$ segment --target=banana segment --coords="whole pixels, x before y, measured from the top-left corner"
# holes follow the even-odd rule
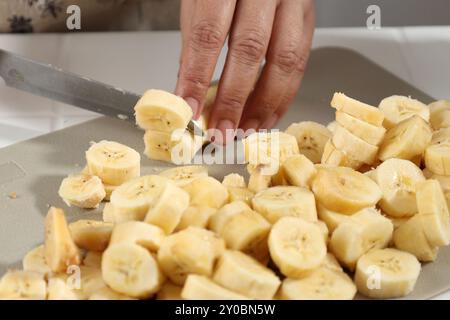
[[[280,284],[280,281],[273,271],[260,264],[259,262],[239,251],[231,251],[229,250],[222,254],[219,260],[213,276],[213,280],[220,285],[232,291],[236,292],[253,299],[264,299],[262,300],[272,299],[277,291]]]
[[[44,245],[41,245],[29,251],[25,256],[22,261],[23,271],[31,271],[43,274],[46,276],[50,275],[52,271],[46,262],[45,258],[45,254]]]
[[[277,186],[262,191],[256,194],[252,200],[252,205],[255,210],[266,218],[269,222],[273,224],[281,218],[287,216],[299,217],[309,221],[317,221],[317,214],[314,194],[309,190],[305,188],[290,186]]]
[[[201,177],[192,181],[188,184],[182,188],[189,194],[190,198],[190,205],[197,206],[207,206],[213,208],[220,208],[227,202],[229,197],[227,188],[214,178],[210,177]]]
[[[317,171],[314,165],[308,158],[303,155],[296,155],[291,157],[290,157],[283,163],[282,168],[284,172],[287,182],[291,185],[301,187],[309,188],[313,178],[317,172]]]
[[[223,240],[219,238],[212,232],[207,230],[194,227],[190,227],[186,229],[166,237],[163,241],[158,252],[158,262],[160,267],[166,276],[174,283],[178,285],[183,285],[188,274],[193,273],[208,276],[212,276],[214,264],[225,249],[225,244]]]
[[[421,266],[416,257],[409,253],[400,251],[395,249],[388,248],[386,249],[378,249],[369,251],[358,260],[355,276],[355,282],[359,292],[367,297],[384,299],[391,298],[402,297],[407,295],[413,290],[421,269]]]
[[[336,114],[336,122],[341,126],[348,130],[349,132],[370,144],[376,146],[380,144],[383,140],[386,129],[383,127],[376,126],[361,120],[348,114],[343,112],[337,111]],[[335,131],[337,127],[336,125]]]
[[[79,251],[72,238],[62,209],[51,207],[48,212],[45,221],[45,244],[44,246],[45,260],[47,264],[53,272],[65,272],[68,267],[72,265],[79,265],[81,261]]]
[[[98,176],[104,183],[112,185],[119,185],[140,175],[140,156],[138,152],[120,143],[109,141],[102,141],[94,144],[86,151],[87,166],[91,175]]]
[[[189,206],[183,213],[181,217],[180,221],[175,230],[176,231],[180,231],[185,229],[191,226],[202,228],[206,228],[208,224],[211,217],[216,213],[217,209],[204,206]]]
[[[24,299],[31,300],[42,300],[46,299],[47,293],[47,287],[44,275],[36,272],[28,271],[22,271],[14,270],[12,271],[8,271],[0,280],[0,300],[6,299],[11,300],[20,300]]]
[[[118,244],[123,243],[128,243],[137,244],[152,252],[157,253],[165,237],[165,234],[163,230],[157,226],[138,221],[130,221],[119,224],[117,224],[114,228],[111,236],[110,245]]]
[[[382,192],[382,197],[379,203],[379,205],[383,211],[390,216],[395,218],[408,217],[417,213],[416,196],[416,185],[426,180],[421,170],[414,164],[408,160],[398,159],[389,159],[378,166],[374,173],[374,178]]]
[[[242,188],[228,187],[229,201],[230,202],[239,201],[243,201],[247,203],[247,204],[251,204],[251,199],[254,197],[255,193],[253,192],[248,188]]]
[[[181,295],[182,298],[188,300],[247,300],[248,298],[244,296],[224,288],[215,283],[207,277],[193,274],[189,274],[187,278],[182,290]]]
[[[319,169],[312,183],[312,189],[318,202],[328,209],[334,211],[345,214],[352,214],[364,208],[374,206],[380,199],[382,195],[381,190],[375,182],[365,175],[350,168],[342,167],[324,167]]]
[[[192,166],[188,166],[176,167],[165,170],[159,173],[159,175],[167,178],[171,180],[179,187],[183,187],[185,186],[194,180],[201,177],[208,177],[208,171],[207,167],[194,165]]]
[[[102,262],[102,273],[105,283],[115,291],[134,298],[147,298],[157,292],[164,280],[163,276],[159,269],[157,262],[149,252],[144,248],[136,244],[128,243],[110,245],[103,255]]]
[[[345,152],[336,148],[331,139],[325,144],[323,155],[322,156],[321,163],[326,165],[333,166],[340,166],[349,167],[355,169],[359,169],[363,164],[363,163],[352,158]]]
[[[86,175],[73,175],[62,180],[58,193],[65,203],[69,206],[73,205],[82,208],[96,208],[105,197],[106,193],[100,178],[96,176]]]
[[[53,277],[48,280],[47,289],[47,300],[79,300],[83,299],[83,295],[76,289],[72,288],[65,277]]]
[[[339,124],[337,124],[332,139],[333,145],[338,149],[342,151],[346,154],[351,158],[364,163],[368,164],[372,164],[375,160],[378,151],[378,147],[367,142],[357,136],[353,134],[348,130]]]
[[[76,245],[80,248],[92,251],[104,251],[108,245],[111,235],[113,228],[113,224],[101,221],[89,220],[79,220],[75,222],[68,225],[72,237]]]
[[[225,187],[230,188],[245,188],[247,187],[244,177],[238,174],[234,173],[226,175],[223,179],[222,182],[222,183]]]
[[[430,123],[434,130],[437,130],[450,127],[450,100],[440,100],[432,103],[428,105],[430,112]]]
[[[316,224],[306,221],[300,218],[290,217],[284,217],[274,224],[270,232],[268,241],[271,258],[283,274],[288,277],[295,278],[302,277],[318,267],[322,264],[325,258],[327,251],[322,232]]]
[[[435,174],[442,175],[450,175],[450,128],[446,128],[440,130],[433,133],[432,139],[430,145],[425,149],[424,159],[426,168]]]
[[[158,300],[182,300],[181,293],[183,288],[180,286],[174,284],[169,281],[166,281],[158,292],[156,298]]]
[[[165,132],[171,132],[177,129],[186,128],[193,115],[192,110],[187,103],[182,98],[168,92],[161,90],[152,89],[145,92],[134,108],[136,119],[138,126],[145,130],[151,130]]]
[[[415,115],[419,116],[427,122],[430,120],[430,112],[429,107],[417,100],[409,97],[403,96],[394,95],[386,98],[381,101],[379,105],[379,109],[383,112],[385,118],[383,124],[384,127],[388,129],[392,128],[400,122],[411,117]]]
[[[305,156],[314,163],[320,163],[324,148],[325,144],[331,137],[331,132],[324,126],[318,123],[310,121],[301,122],[292,124],[286,129],[286,133],[290,134],[296,138],[298,144],[299,152]]]
[[[383,123],[384,117],[383,113],[377,108],[361,102],[355,99],[348,97],[342,93],[334,93],[333,97],[331,101],[331,106],[338,111],[348,114],[356,118],[373,125],[379,127],[381,127]]]
[[[272,179],[272,175],[266,173],[267,167],[263,165],[259,165],[253,166],[249,164],[247,167],[247,171],[248,171],[250,176],[249,177],[248,189],[253,193],[257,193],[268,188],[271,184]]]

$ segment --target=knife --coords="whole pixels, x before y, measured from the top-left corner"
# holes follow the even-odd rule
[[[135,123],[134,111],[134,107],[140,98],[137,94],[72,73],[64,71],[54,66],[34,61],[4,50],[0,50],[0,75],[8,86],[40,96],[95,112]],[[188,125],[188,130],[197,135],[202,135],[203,131],[195,121],[191,120]]]

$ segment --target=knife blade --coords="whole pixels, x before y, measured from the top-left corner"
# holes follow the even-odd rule
[[[134,111],[134,106],[141,97],[137,94],[72,73],[51,65],[38,62],[4,50],[0,50],[0,75],[4,80],[7,86],[11,87],[53,100],[78,107],[108,116],[130,121],[135,122]],[[203,132],[192,119],[188,126],[188,130],[193,133],[199,135]]]

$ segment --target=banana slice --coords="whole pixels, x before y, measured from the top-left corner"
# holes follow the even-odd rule
[[[326,143],[331,137],[331,132],[324,126],[318,123],[310,121],[301,122],[292,124],[286,129],[286,133],[287,133],[295,137],[297,141],[299,150],[301,154],[305,155],[308,159],[314,163],[320,163],[324,148]]]
[[[321,163],[326,165],[333,166],[343,166],[352,168],[356,170],[360,168],[363,164],[362,162],[351,158],[347,153],[341,150],[337,149],[333,143],[331,138],[325,145],[323,154],[322,155]]]
[[[47,293],[47,286],[43,274],[30,271],[25,271],[13,270],[7,272],[0,280],[0,300],[6,299],[11,300],[20,300],[24,299],[29,300],[42,300],[46,299]]]
[[[350,221],[340,224],[334,231],[331,237],[329,246],[330,250],[340,262],[350,270],[353,271],[358,260],[362,255],[370,250],[375,249],[383,248],[387,246],[391,240],[393,232],[393,226],[391,221],[380,214],[374,208],[368,208],[353,216]]]
[[[102,289],[107,288],[107,286],[103,278],[102,272],[101,268],[95,267],[81,266],[79,271],[80,279],[79,288],[75,287],[75,292],[79,295],[85,300],[90,298],[94,293]],[[66,278],[66,282],[67,280],[70,286],[75,286],[79,284],[69,282],[69,278]]]
[[[268,241],[270,253],[272,259],[276,265],[285,276],[293,278],[297,278],[302,277],[318,267],[322,264],[325,258],[327,251],[326,247],[320,227],[313,223],[304,220],[300,218],[290,217],[284,217],[274,224],[270,232]]]
[[[337,110],[336,115],[336,122],[341,126],[348,130],[349,132],[365,141],[370,144],[376,146],[380,144],[383,140],[386,131],[387,130],[383,127],[376,126],[361,120],[346,113]]]
[[[383,113],[377,108],[367,104],[361,102],[355,99],[348,97],[342,93],[334,93],[333,97],[331,101],[331,106],[335,109],[341,112],[346,113],[358,119],[376,126],[381,127],[383,123],[384,117]]]
[[[284,171],[287,182],[291,185],[301,187],[309,188],[313,178],[317,172],[317,171],[314,165],[308,158],[303,155],[296,155],[289,158],[283,163],[282,167]]]
[[[247,204],[251,204],[251,201],[255,194],[254,192],[247,188],[242,188],[228,187],[229,198],[229,202],[239,201],[243,201],[247,203]]]
[[[77,207],[89,209],[98,207],[99,203],[106,197],[106,193],[101,180],[99,177],[90,175],[73,175],[63,179],[58,192],[59,195],[69,207],[73,205]]]
[[[168,92],[161,90],[152,89],[145,92],[134,108],[136,119],[138,126],[145,130],[152,130],[166,132],[171,132],[177,129],[186,128],[193,115],[192,110],[184,99]]]
[[[25,256],[22,261],[23,271],[31,271],[43,274],[46,276],[50,275],[52,271],[46,262],[45,257],[44,245],[41,245],[28,252]]]
[[[434,130],[437,130],[450,127],[450,100],[440,100],[432,103],[428,105],[430,112],[430,123]]]
[[[148,250],[136,244],[128,243],[121,243],[119,244],[110,245],[103,255],[102,262],[102,273],[105,283],[115,291],[134,298],[148,298],[153,294],[157,292],[165,279],[159,269],[158,264]]]
[[[104,183],[114,185],[120,185],[123,183],[140,175],[140,154],[131,148],[119,143],[110,141],[100,141],[102,142],[94,143],[86,152],[87,165],[91,175],[98,176]]]
[[[262,191],[256,194],[252,200],[252,205],[255,210],[266,218],[269,222],[273,224],[281,218],[287,216],[299,217],[312,222],[317,221],[317,213],[314,195],[309,189],[292,186],[277,186]]]
[[[184,211],[188,208],[190,196],[187,192],[171,183],[168,183],[156,202],[151,207],[145,217],[144,222],[158,226],[168,234],[173,232],[179,223]]]
[[[433,179],[438,181],[439,182],[444,193],[445,194],[449,193],[450,191],[450,176],[436,174],[430,171],[429,169],[425,168],[423,171],[425,178],[429,179]]]
[[[319,227],[320,231],[321,230],[325,243],[327,244],[329,239],[329,230],[325,222],[319,220],[314,223]]]
[[[149,175],[136,178],[123,184],[114,191],[111,196],[110,203],[113,208],[114,221],[117,223],[133,220],[143,220],[150,207],[159,197],[170,182],[167,178],[155,175]]]
[[[72,238],[62,209],[51,207],[48,212],[45,221],[45,244],[44,246],[45,260],[47,264],[53,272],[65,272],[68,267],[72,265],[79,265],[81,261],[79,251]]]
[[[322,268],[326,268],[332,270],[339,271],[343,271],[343,269],[333,254],[329,253],[328,252],[321,267]]]
[[[165,234],[163,230],[157,226],[142,222],[138,221],[130,221],[119,224],[117,224],[114,228],[111,236],[110,245],[125,243],[137,244],[152,252],[157,253],[165,237]]]
[[[188,184],[182,188],[189,194],[190,198],[190,205],[197,206],[207,206],[213,208],[219,208],[223,206],[227,202],[229,197],[227,188],[214,178],[210,177],[201,177],[192,181]]]
[[[187,278],[181,293],[181,297],[186,300],[247,300],[248,298],[244,296],[226,289],[222,287],[215,283],[207,277],[193,274],[189,274]]]
[[[248,204],[242,201],[236,201],[225,205],[221,208],[217,210],[217,211],[210,219],[208,227],[212,230],[218,234],[220,234],[224,229],[229,220],[234,216],[252,210]]]
[[[227,250],[220,258],[213,276],[213,280],[220,285],[234,292],[236,292],[252,299],[261,299],[265,300],[272,299],[277,291],[281,282],[274,272],[264,266],[254,259],[239,251],[233,251]]]
[[[225,249],[225,245],[224,241],[216,236],[213,232],[195,227],[190,227],[184,230],[166,237],[163,241],[158,252],[158,262],[160,267],[166,276],[174,283],[178,285],[183,285],[188,274],[193,273],[208,276],[212,276],[214,264]]]
[[[326,128],[333,134],[336,127],[337,121],[332,121],[330,122],[326,125]]]
[[[102,252],[90,251],[88,251],[85,256],[83,260],[83,265],[89,267],[98,268],[96,269],[101,269]]]
[[[338,149],[342,151],[346,154],[351,158],[356,160],[367,164],[371,164],[375,161],[378,150],[377,146],[370,144],[353,134],[348,130],[339,124],[337,124],[332,138],[332,142],[334,146]]]
[[[122,294],[118,293],[111,289],[107,287],[105,287],[95,292],[91,295],[90,294],[89,300],[136,300],[132,298]]]
[[[382,197],[379,203],[379,205],[383,211],[390,216],[395,218],[408,217],[417,213],[416,196],[416,185],[426,180],[421,170],[414,164],[408,160],[398,159],[394,159],[387,160],[378,166],[374,174],[374,178],[382,192]]]
[[[191,226],[196,227],[202,228],[206,228],[208,224],[211,217],[216,213],[217,209],[204,206],[189,206],[183,213],[180,221],[174,232],[183,230]]]
[[[208,177],[208,171],[207,167],[194,165],[192,166],[186,166],[171,168],[163,171],[158,174],[171,180],[179,187],[183,187],[185,186],[194,180],[201,177]]]
[[[429,170],[435,174],[442,175],[450,175],[450,128],[446,128],[440,130],[433,133],[432,139],[430,145],[426,148],[424,156],[425,164],[428,170]]]
[[[400,225],[394,232],[394,241],[395,247],[400,250],[408,252],[414,255],[419,261],[428,262],[434,261],[437,257],[437,255],[439,248],[431,246],[430,245],[425,234],[423,225],[422,224],[422,220],[420,216],[416,215]]]
[[[376,183],[368,177],[350,168],[342,167],[324,167],[319,169],[312,183],[312,189],[317,201],[325,207],[330,210],[345,214],[352,214],[364,208],[374,206],[380,200],[382,193],[380,189]]]
[[[158,300],[182,300],[181,293],[183,288],[180,286],[174,284],[169,281],[166,281],[158,292],[156,298]]]
[[[450,225],[449,212],[447,206],[446,199],[442,191],[442,189],[438,181],[431,179],[417,184],[416,189],[416,196],[417,206],[422,225],[423,225],[424,231],[430,245],[433,246],[445,246],[450,244]]]
[[[102,213],[102,220],[107,223],[116,223],[115,218],[116,220],[114,208],[110,203],[106,203],[104,206]]]
[[[272,180],[272,175],[266,174],[267,170],[271,171],[264,165],[258,165],[254,166],[250,164],[247,166],[247,170],[249,173],[249,179],[248,188],[251,192],[256,193],[257,193],[268,188],[271,184]]]
[[[348,275],[341,271],[332,270],[327,268],[321,267],[305,277],[301,279],[293,279],[287,278],[283,281],[280,292],[281,299],[288,300],[352,300],[356,293],[356,287],[351,279]]]
[[[104,251],[108,245],[111,235],[113,228],[113,224],[101,221],[89,220],[79,220],[75,222],[68,225],[72,237],[76,245],[81,248],[92,251]]]
[[[402,297],[407,295],[413,290],[421,269],[419,261],[412,254],[394,249],[389,248],[385,249],[378,249],[369,251],[358,260],[355,276],[355,283],[359,292],[364,295],[371,298],[379,298],[384,299]]]
[[[247,187],[244,177],[238,174],[234,173],[226,175],[223,179],[222,182],[222,183],[225,187],[230,188],[245,188]]]
[[[61,277],[53,277],[48,280],[47,291],[47,300],[82,300],[84,297],[75,289],[70,286],[65,278]]]
[[[346,214],[342,214],[328,209],[322,205],[318,204],[317,206],[318,218],[325,223],[328,229],[331,233],[341,224],[343,223],[351,220],[351,216]]]
[[[385,128],[389,129],[397,125],[398,123],[415,115],[419,116],[427,122],[430,120],[430,112],[429,107],[417,100],[410,97],[403,96],[393,95],[382,100],[379,105],[379,109],[383,112],[385,118],[383,124]]]
[[[386,132],[384,140],[380,147],[380,150],[378,156],[380,160],[384,161],[390,158],[397,158],[410,160],[424,153],[425,149],[430,142],[432,133],[431,134],[431,129],[428,124],[419,116],[415,115],[401,122]]]

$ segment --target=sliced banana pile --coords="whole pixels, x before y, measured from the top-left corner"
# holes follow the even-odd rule
[[[378,109],[337,92],[330,103],[336,111],[336,120],[326,127],[313,122],[302,122],[291,125],[285,132],[261,132],[250,135],[243,142],[249,178],[229,173],[221,182],[210,176],[206,167],[192,165],[172,168],[155,175],[140,176],[140,156],[135,150],[115,142],[103,141],[93,144],[86,153],[87,166],[82,172],[63,179],[59,193],[67,204],[84,208],[95,208],[104,200],[110,200],[103,206],[103,219],[97,221],[82,219],[68,224],[62,209],[50,208],[45,222],[45,243],[31,250],[23,259],[23,270],[8,271],[0,281],[0,299],[87,299],[96,300],[151,299],[353,299],[357,293],[372,298],[398,298],[412,293],[419,276],[422,262],[435,261],[440,247],[450,244],[450,102],[439,101],[427,106],[409,97],[394,96],[383,99]],[[192,115],[186,103],[174,95],[150,89],[136,106],[137,123],[146,130],[146,152],[150,157],[171,160],[168,138],[175,129],[185,128]]]

